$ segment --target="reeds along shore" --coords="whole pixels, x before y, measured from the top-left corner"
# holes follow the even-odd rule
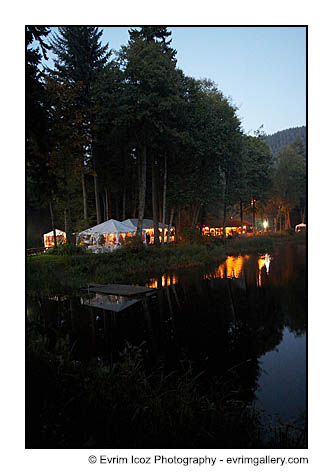
[[[135,275],[164,273],[162,272],[205,265],[221,262],[229,255],[239,255],[252,252],[271,252],[275,246],[293,243],[306,244],[306,234],[283,234],[279,233],[242,238],[228,239],[224,241],[212,238],[207,238],[194,242],[171,244],[159,247],[146,247],[130,244],[110,254],[93,255],[80,251],[75,247],[66,246],[57,254],[49,252],[41,256],[27,257],[27,292],[34,293],[45,292],[49,293],[56,289],[58,295],[61,291],[70,292],[77,290],[91,281],[98,283],[135,283]]]
[[[144,369],[142,347],[127,346],[123,352],[120,361],[111,365],[101,363],[85,364],[71,360],[69,348],[65,341],[52,353],[31,334],[28,340],[27,371],[27,416],[26,425],[27,433],[26,444],[27,448],[164,448],[305,448],[307,443],[304,419],[288,424],[265,419],[264,413],[249,406],[239,400],[235,388],[222,379],[207,381],[202,374],[195,374],[190,361],[184,360],[179,371],[166,374],[161,366],[148,375]]]

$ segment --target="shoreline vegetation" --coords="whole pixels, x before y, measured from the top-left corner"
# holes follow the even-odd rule
[[[191,239],[190,241],[156,247],[152,246],[147,247],[139,246],[133,240],[122,248],[110,254],[91,254],[70,245],[65,245],[58,253],[50,251],[40,256],[32,256],[27,258],[27,292],[31,294],[49,293],[74,292],[91,282],[104,284],[121,283],[128,283],[135,284],[137,275],[141,281],[145,275],[149,278],[153,274],[161,274],[165,272],[220,263],[229,256],[235,256],[253,252],[270,253],[276,246],[288,243],[306,243],[306,234],[294,234],[282,232],[223,240],[212,238]]]
[[[199,373],[191,360],[181,360],[179,369],[167,374],[162,362],[147,372],[145,366],[145,342],[139,347],[127,345],[120,355],[119,360],[110,364],[101,360],[79,361],[72,359],[72,343],[68,337],[58,339],[55,345],[51,345],[47,335],[37,330],[30,315],[27,324],[26,359],[27,376],[26,391],[27,414],[26,423],[26,448],[172,448],[176,449],[215,448],[307,448],[306,416],[290,423],[271,419],[263,412],[244,402],[239,388],[227,377],[209,377],[204,373]],[[199,243],[183,243],[155,248],[139,248],[130,244],[112,254],[43,255],[27,258],[27,293],[29,297],[59,294],[74,294],[85,284],[91,281],[105,283],[134,283],[136,277],[185,268],[221,262],[229,255],[239,255],[252,252],[269,253],[278,245],[306,243],[306,235],[273,234],[233,239],[225,242],[207,239]]]

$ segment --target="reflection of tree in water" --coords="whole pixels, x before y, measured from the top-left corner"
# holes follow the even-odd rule
[[[305,246],[290,246],[279,248],[276,253],[276,257],[273,261],[270,269],[269,282],[272,286],[281,289],[280,302],[281,310],[284,314],[285,324],[289,329],[297,335],[303,335],[307,328],[307,285],[306,280],[307,276],[306,263],[306,250]]]
[[[175,318],[176,324],[176,335],[175,339],[177,346],[181,347],[187,358],[195,362],[198,371],[205,371],[209,377],[224,377],[224,381],[237,388],[243,393],[243,397],[248,401],[253,397],[259,372],[258,358],[281,342],[283,327],[283,322],[278,316],[277,306],[278,306],[277,296],[254,286],[249,287],[245,293],[234,280],[227,280],[216,279],[209,281],[201,282],[199,289],[196,283],[183,289],[185,303]],[[169,353],[174,351],[175,347],[169,345],[166,349]]]
[[[302,334],[306,328],[306,315],[305,268],[304,255],[295,253],[295,249],[281,248],[270,263],[268,275],[266,265],[258,266],[258,258],[254,256],[246,258],[229,259],[229,265],[222,265],[201,273],[197,271],[181,275],[176,279],[164,277],[165,282],[179,281],[174,285],[163,284],[163,276],[156,279],[156,286],[162,288],[155,297],[150,299],[147,313],[140,304],[130,308],[114,318],[107,312],[82,306],[77,298],[68,298],[45,300],[36,305],[32,311],[35,315],[34,323],[41,333],[47,335],[51,349],[59,340],[68,334],[73,348],[72,356],[78,360],[88,360],[92,357],[116,358],[128,340],[134,346],[146,341],[147,368],[162,365],[166,373],[179,368],[182,359],[192,360],[197,373],[204,371],[207,377],[222,377],[232,388],[241,390],[246,401],[250,401],[255,391],[260,370],[258,360],[262,355],[276,347],[282,340],[283,329],[286,324],[295,334]],[[237,266],[237,271],[231,272],[231,266]],[[229,275],[238,278],[225,278]],[[261,271],[259,287],[259,273]]]

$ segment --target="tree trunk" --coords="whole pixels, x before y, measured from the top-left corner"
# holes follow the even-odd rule
[[[201,205],[200,203],[195,206],[194,211],[192,223],[193,230],[194,228],[195,230],[196,226],[199,216],[199,214],[201,209]]]
[[[286,213],[286,225],[287,229],[290,229],[291,227],[290,212],[290,210],[287,210]]]
[[[222,224],[223,230],[223,236],[221,237],[225,238],[226,236],[225,228],[226,218],[226,213],[227,207],[226,196],[224,197],[223,212],[223,226]]]
[[[102,194],[103,210],[103,217],[104,221],[108,220],[106,218],[106,200],[105,193]]]
[[[181,209],[178,209],[177,218],[178,221],[177,226],[177,233],[178,235],[180,231],[182,226],[181,217]]]
[[[122,220],[124,221],[126,218],[126,188],[124,185],[123,193],[122,210]]]
[[[137,188],[138,187],[134,186],[133,187],[131,190],[131,207],[130,216],[131,218],[135,218],[137,215]]]
[[[72,234],[71,221],[70,210],[68,204],[64,210],[64,221],[65,227],[66,239],[67,243],[72,243],[73,238]]]
[[[224,176],[224,181],[223,200],[223,221],[222,225],[223,229],[223,233],[222,237],[224,240],[226,236],[225,225],[226,221],[227,205],[227,193],[228,179],[228,175],[225,171]]]
[[[49,205],[51,220],[51,222],[53,234],[54,240],[54,247],[57,247],[56,232],[54,221],[54,217],[52,203],[50,200]]]
[[[73,234],[71,218],[70,205],[70,199],[68,194],[67,196],[66,203],[66,207],[64,211],[65,227],[66,238],[68,243],[72,243],[73,241]]]
[[[66,165],[65,163],[64,170],[64,179],[65,191],[66,203],[65,207],[64,212],[65,230],[67,243],[72,243],[73,238],[72,233],[71,217],[70,210],[70,201],[71,203],[69,188],[67,177],[67,170]]]
[[[106,220],[109,220],[110,219],[109,210],[109,202],[107,189],[105,187],[105,202],[106,216]]]
[[[156,167],[155,160],[152,155],[151,161],[151,165],[152,187],[152,203],[153,215],[154,237],[154,245],[158,247],[160,243],[159,238],[159,234],[158,209],[157,196]]]
[[[66,236],[67,238],[68,230],[68,223],[67,212],[67,208],[65,208],[64,211],[64,225]]]
[[[163,235],[162,240],[162,245],[164,245],[164,232],[165,232],[164,228],[166,217],[166,203],[167,183],[167,156],[165,153],[164,166],[164,170],[163,189],[163,200],[162,219],[163,228],[162,235]]]
[[[200,218],[200,233],[202,236],[202,231],[204,223],[204,219],[206,218],[206,208],[204,204],[202,207],[202,210]]]
[[[116,194],[114,200],[115,204],[115,208],[116,218],[118,220],[120,220],[120,214],[119,203],[118,194]]]
[[[252,200],[252,221],[253,233],[255,233],[255,202],[256,201]]]
[[[170,219],[169,221],[168,228],[167,243],[171,242],[170,241],[170,233],[173,219],[174,213],[174,207],[172,207],[170,215]]]
[[[81,173],[82,189],[83,202],[83,206],[84,220],[88,220],[87,196],[85,179],[85,175],[82,169]]]
[[[98,188],[98,178],[96,173],[95,171],[94,178],[94,184],[95,198],[96,212],[96,216],[97,224],[100,224],[101,222],[101,215],[100,202]]]
[[[282,229],[282,213],[280,210],[280,229],[279,229],[281,233]]]
[[[138,207],[138,212],[137,233],[137,237],[141,240],[143,221],[145,208],[146,188],[146,179],[147,157],[147,148],[146,144],[144,144],[142,152],[140,151],[141,158],[139,164],[139,181],[138,200],[139,198]]]
[[[243,233],[243,202],[241,198],[240,201],[240,212],[241,228],[241,236]]]

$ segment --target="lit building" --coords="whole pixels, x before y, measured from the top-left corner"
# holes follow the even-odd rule
[[[228,218],[225,223],[225,234],[226,236],[238,234],[238,235],[242,234],[253,233],[253,227],[251,223],[247,220],[243,220],[243,229],[242,227],[242,223],[240,219]],[[222,236],[224,234],[223,230],[224,230],[220,220],[212,225],[206,225],[202,227],[202,235],[218,236]]]

